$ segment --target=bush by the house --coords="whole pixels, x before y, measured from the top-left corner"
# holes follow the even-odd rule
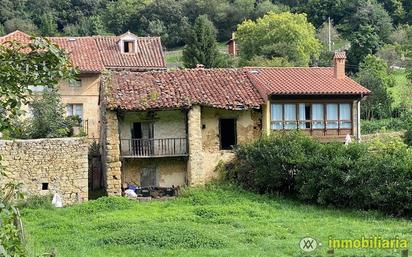
[[[36,96],[30,106],[30,118],[16,120],[14,124],[14,128],[11,132],[11,137],[14,138],[28,139],[45,138],[49,138],[68,137],[73,136],[73,127],[80,126],[82,120],[77,116],[71,116],[65,117],[65,108],[56,90],[45,90],[40,96]]]
[[[405,133],[404,138],[405,144],[406,144],[412,147],[412,115],[408,120],[406,124],[407,124],[406,129],[407,129]]]
[[[324,144],[298,133],[280,133],[241,147],[237,150],[237,160],[228,170],[226,175],[228,179],[238,182],[249,189],[262,193],[266,192],[292,195],[306,202],[310,202],[328,206],[362,209],[375,209],[393,215],[412,215],[412,149],[407,147],[401,140],[388,140],[380,139],[367,144],[353,143],[347,146],[340,143],[332,143]]]
[[[361,126],[361,130],[362,134],[370,134],[383,131],[399,131],[405,129],[406,129],[406,124],[404,118],[390,118],[386,119],[382,119],[366,120],[362,120]]]

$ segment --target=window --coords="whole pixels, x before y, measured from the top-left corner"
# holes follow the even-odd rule
[[[352,127],[351,110],[351,106],[352,105],[344,103],[346,104],[339,104],[339,116],[340,128],[346,128],[350,129]]]
[[[155,166],[148,166],[150,167],[145,167],[141,169],[140,174],[140,186],[143,187],[154,187],[158,186],[158,174],[157,170]]]
[[[338,122],[339,118],[338,113],[338,104],[327,104],[327,128],[332,128],[330,129],[337,128],[338,128]]]
[[[287,129],[295,129],[297,128],[296,109],[296,104],[285,104],[284,107],[284,117],[285,123],[284,128]]]
[[[28,88],[33,92],[43,92],[45,89],[45,87],[43,86],[29,86]]]
[[[123,47],[124,53],[133,53],[135,52],[134,45],[134,41],[123,41]]]
[[[83,119],[83,105],[81,104],[68,104],[67,107],[67,116],[77,116]]]
[[[308,129],[352,129],[352,122],[351,103],[273,103],[271,106],[271,129],[273,130]]]
[[[221,119],[219,120],[220,140],[220,149],[225,150],[231,150],[236,144],[236,119]]]
[[[281,104],[272,104],[271,109],[271,111],[272,129],[276,130],[283,129],[283,105]]]
[[[299,129],[310,129],[311,127],[311,125],[312,109],[310,104],[306,104],[302,103],[300,104],[299,105]]]
[[[323,104],[312,104],[312,128],[315,129],[320,129],[324,128],[324,108]]]
[[[48,190],[48,188],[49,184],[47,183],[42,183],[42,190]]]
[[[82,82],[81,79],[77,79],[75,80],[69,81],[69,87],[80,87],[82,86]]]

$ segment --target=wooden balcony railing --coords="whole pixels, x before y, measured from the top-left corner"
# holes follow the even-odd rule
[[[161,157],[188,156],[187,138],[165,138],[163,139],[121,139],[121,151],[122,157],[131,158],[135,157],[140,158]]]

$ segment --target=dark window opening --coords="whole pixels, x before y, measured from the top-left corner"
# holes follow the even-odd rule
[[[311,109],[311,105],[305,105],[305,115],[307,122],[305,122],[305,128],[309,129],[310,127],[311,129],[311,121],[310,123],[311,117],[311,113],[312,113]]]
[[[48,183],[42,183],[42,190],[48,190]]]
[[[129,53],[130,51],[129,46],[129,42],[124,42],[124,51],[125,53]]]
[[[134,42],[132,41],[124,41],[123,44],[124,47],[123,48],[124,53],[134,53],[135,51]]]
[[[132,137],[132,149],[134,154],[143,155],[147,155],[154,154],[154,141],[152,140],[154,136],[154,123],[150,122],[134,122],[133,125],[131,133]]]
[[[237,142],[236,141],[237,136],[236,133],[236,119],[221,119],[219,120],[220,134],[220,149],[225,150],[229,150],[233,149]]]

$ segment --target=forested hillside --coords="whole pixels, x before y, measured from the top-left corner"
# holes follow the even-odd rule
[[[34,35],[51,36],[61,35],[74,36],[122,34],[128,30],[140,36],[161,36],[163,44],[167,50],[176,50],[167,55],[167,60],[179,60],[174,63],[168,63],[169,67],[194,67],[199,61],[200,56],[207,56],[210,60],[200,60],[209,67],[268,66],[330,66],[334,50],[346,50],[348,56],[347,71],[363,84],[376,93],[367,100],[371,105],[364,117],[372,117],[384,118],[399,114],[404,109],[410,110],[412,67],[412,1],[408,0],[35,0],[0,0],[0,36],[18,29]],[[218,48],[231,37],[233,31],[237,31],[236,38],[241,50],[238,58],[220,54]],[[186,45],[183,55],[181,49]],[[399,71],[393,76],[393,70]]]
[[[379,44],[381,40],[386,40],[392,27],[403,24],[412,23],[412,2],[408,0],[377,0],[346,0],[203,0],[38,0],[34,1],[26,0],[1,0],[0,5],[0,33],[8,33],[17,29],[44,36],[57,35],[63,35],[80,36],[98,34],[119,34],[129,30],[140,35],[161,35],[164,43],[168,48],[183,45],[183,34],[186,26],[194,22],[195,18],[202,14],[207,14],[218,30],[218,41],[227,40],[237,25],[246,19],[255,19],[270,11],[278,12],[288,10],[307,13],[309,21],[319,29],[329,16],[337,27],[338,31],[348,38],[356,36],[355,32],[374,34],[368,39],[375,39],[369,44]],[[380,19],[375,23],[369,23],[375,19]],[[363,25],[369,22],[367,26]]]

